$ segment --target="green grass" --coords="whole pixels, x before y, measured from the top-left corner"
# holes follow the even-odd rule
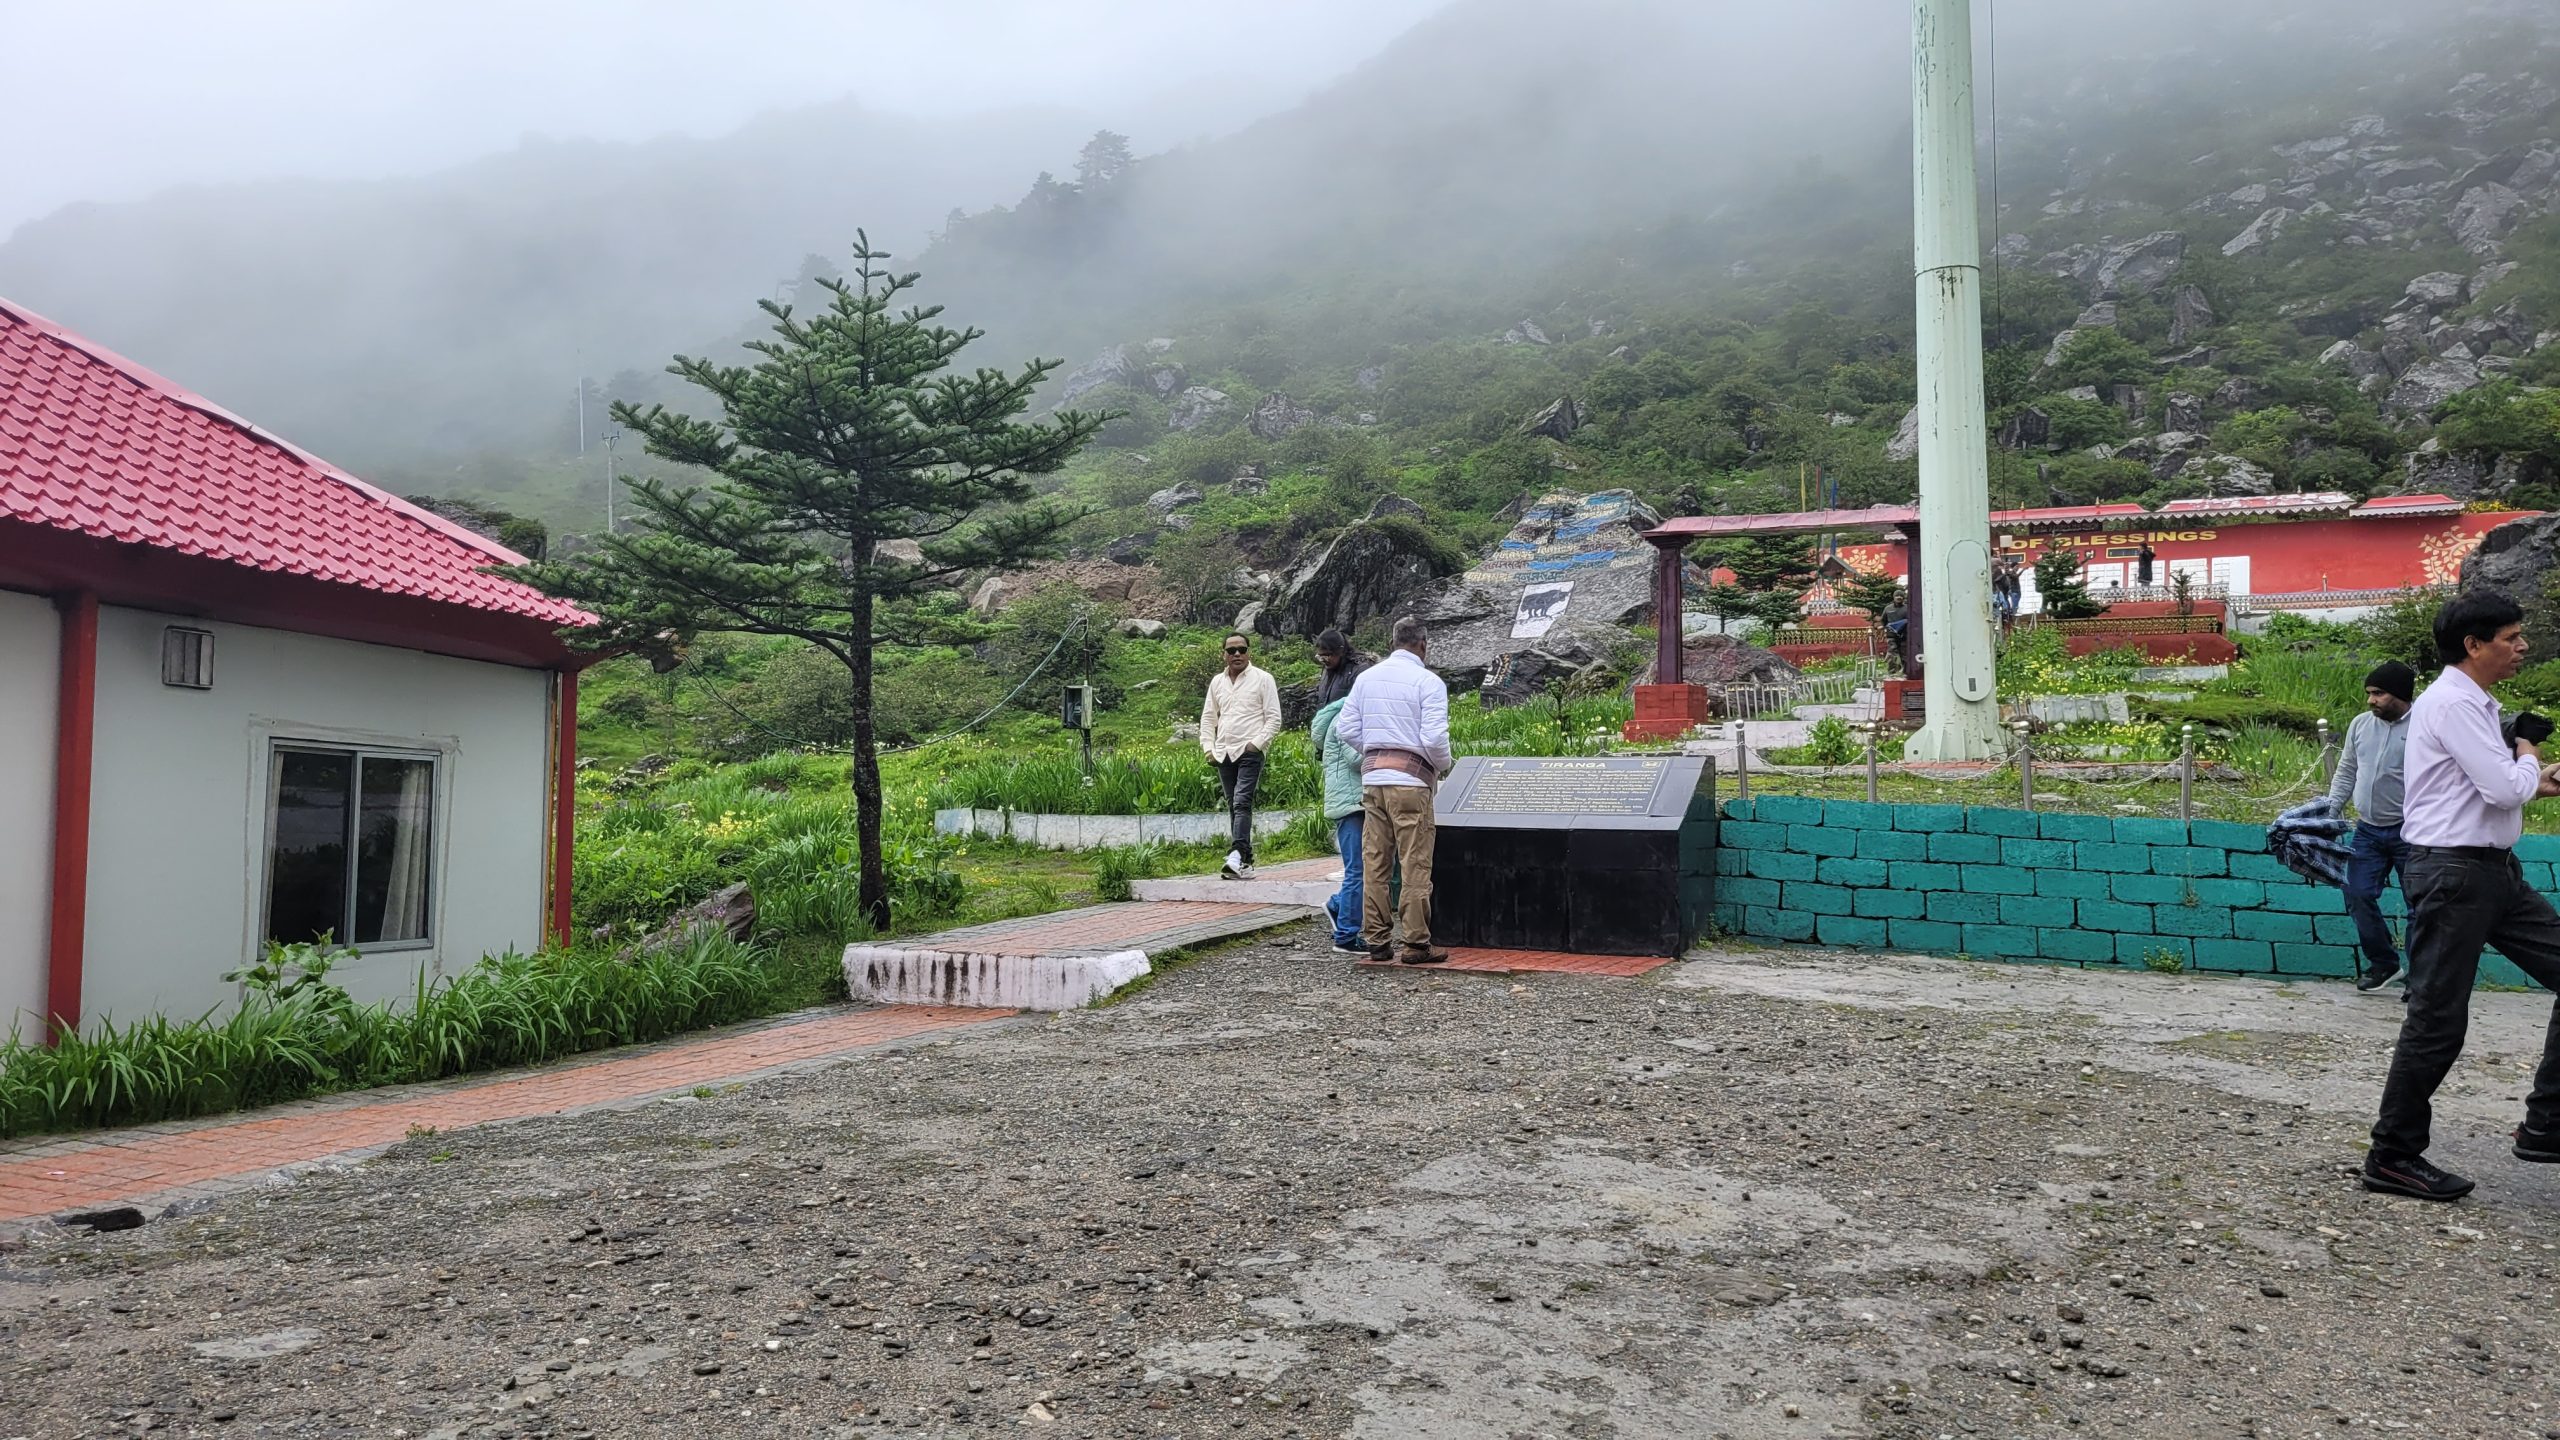
[[[0,1135],[178,1119],[269,1104],[329,1091],[425,1081],[655,1039],[842,997],[842,975],[831,954],[810,948],[741,946],[713,930],[637,956],[597,947],[489,957],[464,974],[430,983],[422,972],[415,993],[405,1005],[358,1004],[326,982],[256,987],[228,1015],[179,1021],[158,1015],[120,1025],[107,1021],[49,1047],[14,1036],[0,1048]]]

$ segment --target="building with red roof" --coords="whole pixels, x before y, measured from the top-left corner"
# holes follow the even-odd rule
[[[27,311],[0,300],[0,677],[0,739],[12,761],[0,775],[0,1024],[200,1013],[238,998],[224,976],[276,941],[332,936],[364,957],[337,972],[359,995],[407,995],[421,966],[435,976],[566,932],[577,666],[559,633],[588,619],[572,605],[486,571],[522,556],[371,486],[184,389]]]

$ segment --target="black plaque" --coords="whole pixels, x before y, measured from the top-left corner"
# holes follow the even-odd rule
[[[1672,773],[1669,757],[1607,759],[1591,758],[1483,757],[1454,809],[1463,814],[1651,816],[1656,797]]]
[[[1698,757],[1468,757],[1459,761],[1437,795],[1432,933],[1443,944],[1604,954],[1678,955],[1695,942],[1712,914],[1715,820],[1702,786],[1708,762]]]

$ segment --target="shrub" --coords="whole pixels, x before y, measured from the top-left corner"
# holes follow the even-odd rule
[[[1806,758],[1805,763],[1827,766],[1846,765],[1858,758],[1859,748],[1846,722],[1836,715],[1826,715],[1816,721],[1809,731],[1806,743],[1801,749]]]
[[[180,1021],[158,1016],[63,1037],[51,1047],[13,1035],[0,1049],[0,1135],[176,1119],[271,1103],[329,1090],[431,1080],[475,1070],[529,1063],[750,1018],[803,998],[805,982],[772,954],[707,929],[659,951],[633,955],[594,948],[489,957],[464,974],[432,983],[421,970],[412,1003],[404,1009],[355,1002],[326,976],[345,952],[325,946],[272,947],[259,963],[235,974],[249,989],[229,1015]]]
[[[2206,693],[2184,701],[2157,700],[2141,696],[2128,697],[2128,708],[2137,716],[2178,724],[2191,723],[2203,728],[2232,731],[2263,727],[2307,734],[2314,733],[2323,712],[2305,705],[2230,693]]]
[[[1152,878],[1159,874],[1162,860],[1162,847],[1152,842],[1132,845],[1101,848],[1094,852],[1094,893],[1097,901],[1110,902],[1126,901],[1132,898],[1134,880]]]

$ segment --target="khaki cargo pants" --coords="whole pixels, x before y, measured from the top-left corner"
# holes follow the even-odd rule
[[[1390,945],[1394,920],[1401,917],[1403,946],[1414,948],[1430,947],[1430,904],[1435,826],[1432,789],[1425,786],[1368,785],[1363,788],[1363,858],[1364,888],[1361,924],[1363,943],[1372,950]],[[1396,914],[1390,915],[1391,885],[1400,869],[1402,878],[1396,898]]]

